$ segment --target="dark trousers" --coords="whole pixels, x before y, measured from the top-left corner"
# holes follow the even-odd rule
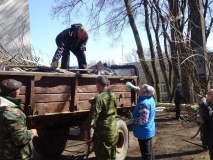
[[[208,146],[210,158],[210,160],[213,160],[213,146]]]
[[[63,51],[61,62],[61,69],[69,69],[70,61],[70,51],[69,50],[64,52]]]
[[[76,56],[78,63],[79,69],[86,69],[87,67],[86,57],[84,52],[79,52],[81,53],[72,53]]]
[[[56,43],[58,47],[53,58],[53,62],[54,60],[58,61],[62,55],[61,64],[61,69],[69,69],[70,63],[70,51],[67,49],[66,49],[65,45],[62,40],[58,37],[56,39]],[[86,57],[84,52],[79,51],[78,53],[72,53],[76,56],[78,63],[79,70],[80,69],[86,69],[87,67]]]
[[[179,102],[175,102],[175,105],[176,109],[175,107],[176,115],[176,119],[179,119],[180,117],[181,108],[180,107],[181,103]]]
[[[61,69],[69,69],[70,59],[70,51],[68,50],[69,51],[64,51],[62,55],[61,65]],[[86,58],[85,53],[81,53],[77,54],[73,54],[76,56],[78,63],[79,70],[80,69],[86,69],[87,67]]]
[[[138,140],[141,153],[143,160],[155,160],[154,154],[152,146],[152,138],[144,140],[138,139]]]

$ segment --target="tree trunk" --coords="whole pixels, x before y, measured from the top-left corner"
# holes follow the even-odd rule
[[[155,85],[156,90],[157,100],[159,102],[161,102],[162,99],[161,94],[161,85],[159,80],[159,76],[156,68],[155,54],[153,42],[150,30],[149,21],[149,14],[148,9],[147,0],[144,0],[145,17],[145,23],[146,31],[149,43],[151,55],[151,62],[153,71],[154,79],[155,77],[155,81],[156,87]]]
[[[147,83],[153,86],[154,85],[154,81],[152,75],[145,59],[144,53],[140,37],[136,26],[134,18],[132,14],[130,3],[130,1],[128,0],[124,0],[128,16],[130,25],[133,32],[133,33],[137,47],[137,51],[140,62],[146,78],[147,79]]]

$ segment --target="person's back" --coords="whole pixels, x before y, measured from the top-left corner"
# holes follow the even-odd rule
[[[116,146],[118,139],[118,132],[116,120],[117,110],[117,100],[116,95],[108,90],[108,86],[109,82],[107,78],[103,76],[99,76],[96,80],[96,86],[97,90],[99,93],[98,94],[91,103],[92,105],[89,114],[85,123],[84,122],[85,135],[85,139],[87,142],[90,141],[88,133],[92,127],[94,130],[93,141],[94,139],[94,149],[97,160],[115,160],[116,158]]]
[[[21,99],[17,98],[19,94],[22,83],[18,81],[11,79],[9,79],[2,82],[1,85],[0,107],[0,159],[5,160],[27,160],[32,159],[33,154],[32,153],[32,149],[29,142],[33,139],[34,136],[38,136],[37,134],[37,130],[35,129],[28,130],[26,126],[26,118],[25,114],[21,111],[20,107],[21,103]]]
[[[22,125],[27,125],[25,124],[20,124],[17,122],[23,122],[21,121],[26,119],[26,118],[25,114],[19,109],[19,106],[3,97],[0,97],[0,103],[1,101],[0,108],[0,121],[1,119],[0,128],[0,159],[10,159],[14,160],[23,159],[31,159],[32,151],[28,140],[33,138],[33,134],[29,133],[28,132],[29,137],[23,137],[22,133],[23,134],[27,132],[27,129],[22,127]],[[18,117],[16,116],[19,115]]]
[[[116,117],[117,113],[116,104],[116,95],[108,90],[107,90],[100,93],[99,94],[96,98],[96,103],[102,104],[101,105],[102,109],[99,116],[97,120],[95,129],[96,133],[101,134],[104,139],[105,136],[112,137],[116,137],[117,135],[115,134],[117,131]]]
[[[174,102],[177,103],[181,103],[182,99],[181,89],[177,87],[174,92]]]

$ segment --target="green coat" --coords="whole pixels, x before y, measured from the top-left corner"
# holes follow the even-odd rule
[[[10,97],[0,97],[0,159],[3,160],[27,160],[32,159],[32,149],[29,142],[33,139],[33,135],[32,131],[28,130],[26,126],[26,117],[24,113],[20,110],[21,99],[17,99]]]
[[[100,92],[95,98],[92,103],[92,105],[87,119],[84,126],[86,130],[90,130],[90,128],[94,126],[94,132],[95,135],[99,134],[100,135],[104,138],[112,138],[117,137],[118,133],[116,121],[117,109],[117,99],[115,94],[108,90],[107,90]]]
[[[117,100],[116,95],[108,90],[107,90],[100,92],[95,98],[92,103],[92,105],[87,119],[84,125],[85,129],[89,131],[93,126],[94,130],[94,134],[93,136],[94,144],[94,149],[96,157],[97,160],[115,160],[116,158],[116,146],[118,139],[118,130],[116,121],[117,109]]]

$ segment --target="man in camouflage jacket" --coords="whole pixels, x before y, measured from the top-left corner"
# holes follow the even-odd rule
[[[8,79],[3,81],[2,80],[1,86],[0,107],[0,159],[3,160],[27,160],[32,159],[32,149],[30,145],[30,141],[32,140],[34,136],[38,136],[37,134],[37,130],[35,129],[28,130],[26,126],[26,118],[25,114],[21,111],[20,107],[21,103],[21,99],[18,99],[19,94],[22,83],[13,79]]]
[[[107,89],[108,84],[108,80],[107,78],[103,76],[98,76],[96,86],[99,93],[94,99],[92,102],[92,105],[87,119],[84,125],[85,129],[85,139],[88,143],[89,139],[89,134],[88,134],[91,128],[94,128],[94,133],[93,137],[94,143],[94,149],[97,160],[115,160],[116,158],[116,146],[118,139],[118,132],[116,120],[117,110],[116,111],[117,104],[117,100],[116,95]]]

